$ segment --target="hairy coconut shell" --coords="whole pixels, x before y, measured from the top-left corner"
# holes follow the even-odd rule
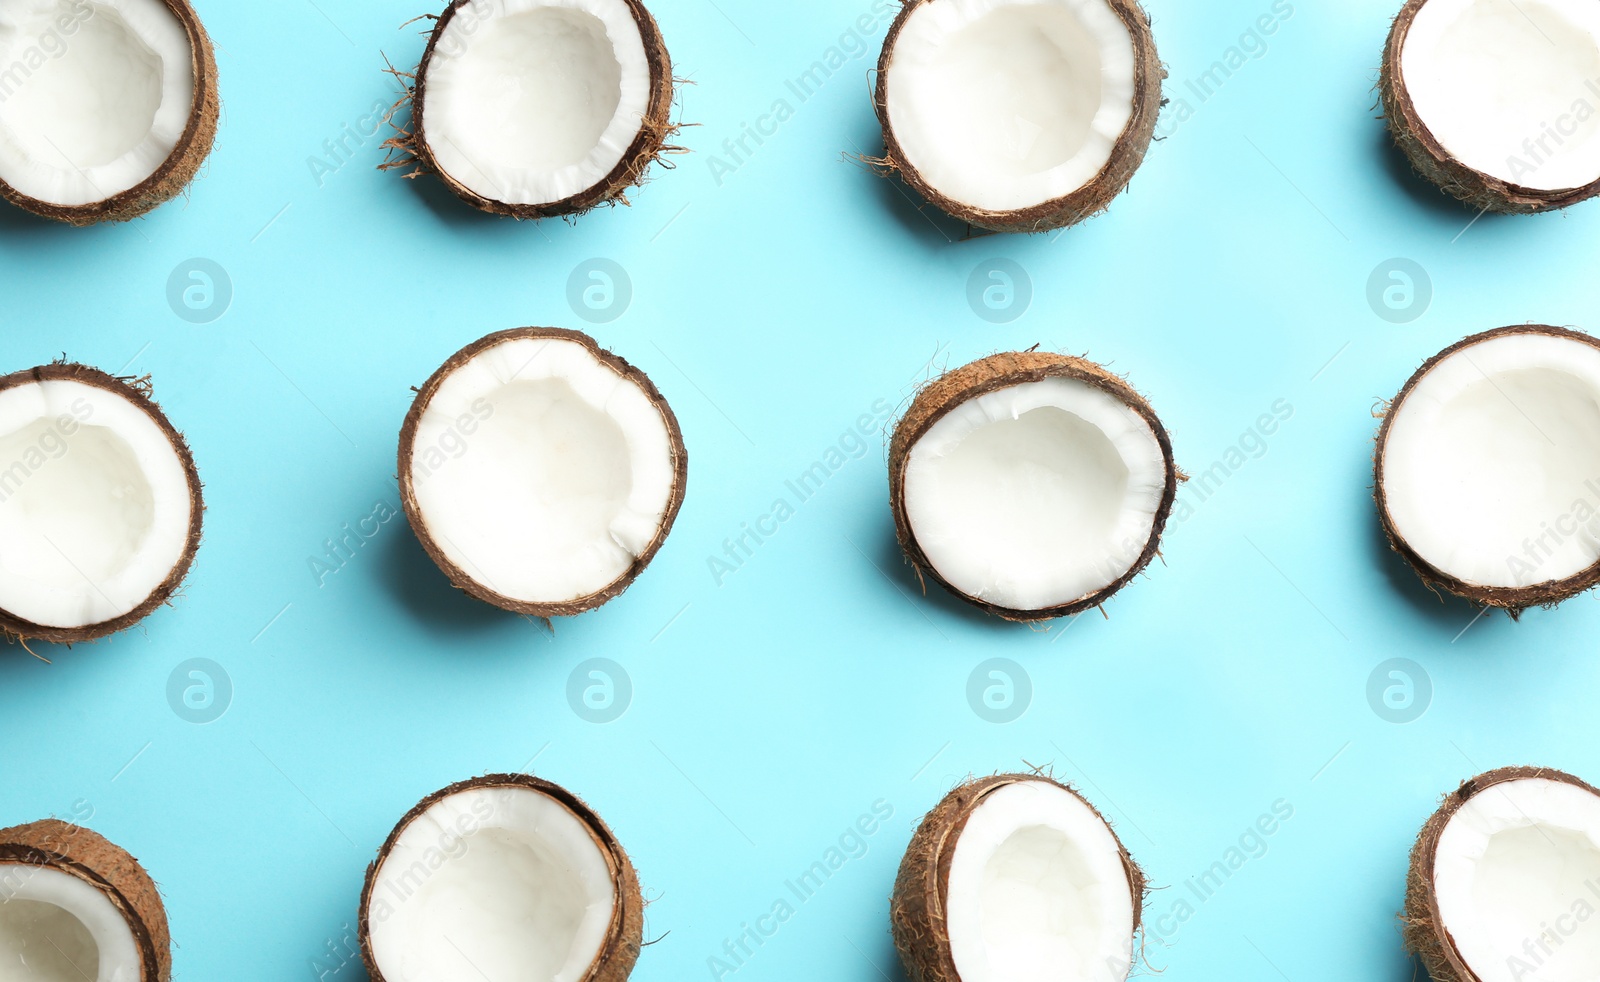
[[[1105,165],[1095,177],[1071,194],[1022,209],[1001,212],[983,209],[953,199],[932,185],[908,159],[889,119],[888,98],[895,44],[909,17],[924,5],[949,0],[907,0],[888,30],[878,62],[873,105],[883,130],[886,152],[880,167],[887,173],[896,173],[929,202],[952,216],[975,227],[1001,232],[1040,232],[1074,225],[1107,209],[1114,198],[1126,188],[1150,148],[1162,102],[1162,84],[1168,73],[1157,53],[1149,16],[1137,0],[1105,0],[1129,31],[1135,49],[1133,112]]]
[[[957,843],[970,817],[989,795],[1004,787],[1021,783],[1044,783],[1063,789],[1081,801],[1103,822],[1117,844],[1133,900],[1133,932],[1137,936],[1142,923],[1147,880],[1102,814],[1073,788],[1050,777],[1031,773],[1013,773],[975,779],[952,790],[923,819],[907,848],[898,871],[890,907],[892,935],[910,982],[961,982],[950,952],[947,917],[948,879]]]
[[[1384,476],[1386,446],[1392,422],[1416,386],[1444,359],[1466,348],[1507,335],[1535,335],[1569,339],[1600,349],[1600,341],[1590,335],[1560,327],[1530,324],[1504,327],[1472,335],[1446,348],[1425,362],[1411,377],[1389,405],[1377,434],[1374,458],[1374,495],[1382,528],[1390,545],[1431,589],[1441,589],[1478,604],[1505,609],[1515,617],[1529,607],[1554,605],[1590,589],[1600,582],[1600,561],[1569,577],[1518,587],[1493,587],[1470,583],[1438,569],[1421,556],[1404,538],[1397,528],[1389,511]]]
[[[1446,193],[1477,209],[1502,213],[1535,213],[1563,208],[1600,194],[1600,179],[1577,189],[1545,190],[1524,187],[1474,169],[1454,157],[1433,134],[1419,114],[1408,92],[1401,54],[1415,18],[1428,0],[1408,0],[1393,22],[1384,51],[1378,89],[1393,139],[1418,173]]]
[[[204,508],[201,482],[193,457],[183,436],[172,424],[151,396],[148,384],[115,377],[95,368],[73,363],[54,363],[0,377],[0,393],[16,387],[49,381],[71,381],[108,391],[125,400],[152,420],[167,439],[182,464],[188,488],[191,513],[186,545],[179,559],[162,583],[142,602],[128,613],[104,622],[77,628],[63,628],[38,625],[14,615],[0,607],[0,632],[26,641],[33,640],[69,644],[100,639],[132,627],[168,601],[182,584],[192,566],[201,541]]]
[[[501,788],[521,789],[544,795],[565,807],[588,829],[612,872],[616,902],[607,935],[595,960],[580,982],[621,982],[629,976],[641,952],[644,904],[637,873],[628,855],[604,821],[574,794],[559,785],[525,774],[493,774],[453,784],[424,798],[401,819],[369,867],[361,899],[358,930],[362,959],[372,982],[387,982],[372,953],[369,924],[372,896],[379,871],[405,830],[415,819],[442,800],[466,791]]]
[[[1145,568],[1158,555],[1160,539],[1175,502],[1178,478],[1169,435],[1146,400],[1121,378],[1089,360],[1050,352],[1000,352],[946,373],[921,389],[893,431],[889,457],[890,503],[901,548],[920,573],[930,577],[961,599],[1003,618],[1016,621],[1036,621],[1071,615],[1103,604]],[[1130,408],[1149,425],[1163,452],[1167,481],[1149,538],[1135,564],[1117,580],[1090,595],[1066,604],[1039,610],[1020,610],[998,606],[960,591],[942,576],[917,543],[904,503],[905,472],[912,449],[936,422],[959,405],[990,392],[1053,377],[1072,378],[1102,390]]]
[[[167,982],[171,975],[171,942],[165,910],[155,883],[134,856],[92,831],[54,818],[0,830],[0,903],[9,898],[5,877],[6,866],[46,867],[67,874],[85,882],[107,898],[127,922],[140,958],[140,982]]]
[[[184,191],[206,161],[215,141],[220,113],[217,67],[212,42],[188,0],[162,0],[183,28],[191,50],[191,68],[194,80],[194,94],[187,123],[172,152],[154,173],[135,186],[104,199],[82,205],[68,206],[42,201],[22,193],[0,179],[0,197],[39,216],[77,226],[85,226],[105,222],[121,222],[140,217]]]
[[[442,365],[419,390],[402,427],[399,444],[399,480],[403,509],[423,548],[456,587],[477,599],[516,613],[538,617],[572,616],[595,609],[624,592],[648,565],[664,543],[681,508],[687,484],[687,452],[680,426],[667,401],[643,372],[600,346],[593,338],[580,332],[558,328],[528,327],[493,333],[461,349]],[[471,576],[447,556],[432,535],[416,496],[412,470],[417,430],[425,410],[446,378],[485,350],[509,341],[541,338],[568,341],[582,345],[598,361],[642,390],[664,419],[672,450],[674,478],[668,503],[654,539],[621,576],[600,591],[574,600],[556,603],[528,603],[501,594]]]
[[[1513,766],[1495,769],[1464,781],[1457,790],[1446,795],[1439,808],[1424,825],[1411,852],[1402,924],[1405,948],[1419,957],[1435,982],[1479,982],[1479,978],[1464,962],[1441,915],[1434,879],[1435,863],[1440,838],[1447,824],[1471,798],[1497,785],[1522,779],[1539,778],[1568,784],[1600,797],[1600,791],[1575,776],[1557,770],[1528,766]]]
[[[647,169],[671,148],[666,142],[680,128],[671,119],[675,85],[671,60],[657,23],[641,0],[622,0],[632,13],[640,31],[650,75],[648,104],[637,135],[612,171],[594,185],[564,199],[544,204],[522,204],[500,201],[483,196],[455,180],[438,162],[427,139],[427,75],[438,45],[447,28],[464,6],[488,0],[453,0],[436,22],[410,90],[412,117],[410,130],[385,145],[410,157],[384,164],[385,169],[414,162],[422,172],[437,176],[451,192],[471,206],[487,213],[523,219],[534,219],[580,214],[604,203],[626,203],[626,190],[644,183]]]

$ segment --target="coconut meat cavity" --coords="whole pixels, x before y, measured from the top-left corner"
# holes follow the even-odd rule
[[[38,866],[5,866],[7,889],[0,903],[0,982],[141,982],[141,963],[130,926],[108,896],[85,881],[58,869]]]

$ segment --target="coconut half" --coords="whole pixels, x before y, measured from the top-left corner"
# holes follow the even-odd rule
[[[90,830],[52,819],[0,831],[0,980],[22,982],[167,982],[171,972],[171,946],[165,910],[153,880],[130,854]]]
[[[1574,331],[1539,324],[1499,329],[1468,337],[1428,360],[1393,399],[1378,433],[1375,460],[1375,494],[1381,523],[1390,543],[1428,585],[1514,614],[1530,606],[1554,604],[1592,587],[1600,578],[1600,340]]]
[[[687,454],[677,420],[663,396],[643,373],[581,333],[553,328],[525,328],[489,335],[454,354],[419,391],[400,434],[399,473],[403,507],[425,550],[458,589],[510,611],[541,617],[574,615],[597,607],[623,592],[660,550],[681,506],[687,481]]]
[[[1073,614],[1103,603],[1153,560],[1176,495],[1177,474],[1168,435],[1148,403],[1119,377],[1084,359],[1046,352],[999,353],[947,373],[923,388],[893,432],[889,460],[890,498],[900,544],[913,564],[966,601],[1011,620],[1038,620]]]
[[[1032,232],[1072,225],[1105,209],[1128,184],[1152,141],[1166,72],[1157,55],[1148,17],[1136,0],[908,0],[889,29],[878,65],[875,105],[885,139],[884,169],[898,174],[929,201],[961,221],[989,230]]]
[[[1120,982],[1130,975],[1142,917],[1146,880],[1103,816],[1068,786],[1036,774],[1008,774],[974,780],[951,791],[922,821],[903,857],[891,902],[892,935],[911,982]]]
[[[1384,53],[1379,89],[1393,137],[1419,173],[1446,192],[1475,207],[1498,212],[1529,213],[1562,208],[1600,193],[1600,8],[1590,0],[1409,0],[1394,21]]]
[[[211,151],[218,124],[217,70],[211,42],[188,0],[14,0],[0,7],[0,196],[40,216],[78,225],[139,217],[186,189]]]
[[[437,175],[452,192],[479,210],[523,219],[578,214],[605,202],[626,202],[625,190],[642,182],[648,167],[667,151],[666,140],[677,128],[670,119],[674,90],[670,58],[655,20],[639,0],[454,0],[437,21],[414,81],[411,129],[388,144],[402,155],[384,167],[405,166],[414,160],[421,170]]]
[[[0,377],[0,630],[21,638],[66,643],[93,640],[128,628],[168,601],[186,576],[200,543],[203,506],[198,472],[185,441],[144,389],[80,364],[52,364]]]
[[[1535,767],[1506,767],[1471,778],[1449,795],[1423,828],[1412,851],[1403,919],[1406,948],[1420,957],[1437,982],[1584,982],[1600,977],[1600,921],[1592,916],[1600,904],[1600,791],[1568,773]]]
[[[373,982],[442,982],[486,978],[502,982],[617,982],[628,977],[638,957],[642,940],[643,901],[635,868],[605,823],[573,794],[554,784],[522,774],[488,776],[455,784],[425,798],[400,821],[369,868],[361,901],[359,928],[362,956]]]

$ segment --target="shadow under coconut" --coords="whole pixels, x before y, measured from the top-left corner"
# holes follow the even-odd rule
[[[1435,592],[1428,587],[1401,555],[1392,548],[1383,530],[1374,504],[1369,514],[1367,541],[1373,565],[1383,573],[1389,588],[1432,625],[1454,637],[1481,613],[1480,607],[1445,591]]]
[[[1394,183],[1413,203],[1446,224],[1454,224],[1459,230],[1473,221],[1477,209],[1470,207],[1442,190],[1415,170],[1403,151],[1396,145],[1387,125],[1383,124],[1372,145],[1377,163],[1387,172]],[[1485,213],[1476,220],[1483,222],[1509,217],[1491,213]]]
[[[471,597],[454,586],[423,549],[411,528],[407,524],[401,534],[387,536],[380,566],[384,586],[416,620],[446,633],[483,632],[505,628],[517,615]]]
[[[1021,630],[1030,632],[1034,629],[1024,624],[1019,624],[991,614],[963,600],[937,581],[923,574],[905,556],[891,523],[878,532],[872,560],[889,577],[897,591],[902,593],[921,609],[924,602],[940,613],[986,629]]]

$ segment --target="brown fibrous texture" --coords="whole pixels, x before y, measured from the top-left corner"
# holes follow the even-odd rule
[[[1411,851],[1404,910],[1401,916],[1403,939],[1406,949],[1421,959],[1429,974],[1437,982],[1479,982],[1479,978],[1467,965],[1457,949],[1448,927],[1442,920],[1434,879],[1435,863],[1440,837],[1449,822],[1470,799],[1500,784],[1527,779],[1544,779],[1568,784],[1600,797],[1600,791],[1575,776],[1558,770],[1529,766],[1510,766],[1489,771],[1464,781],[1458,789],[1446,795],[1437,811],[1424,824]]]
[[[594,338],[577,331],[543,327],[528,327],[493,333],[458,351],[437,370],[419,390],[402,427],[399,444],[398,475],[403,509],[423,548],[454,586],[479,600],[516,613],[541,618],[576,615],[597,608],[624,592],[648,565],[664,543],[681,508],[687,485],[687,452],[679,423],[664,397],[644,373],[620,357],[600,347]],[[412,468],[417,430],[422,417],[438,389],[448,377],[485,350],[510,341],[541,338],[574,342],[584,347],[597,361],[641,390],[660,413],[668,433],[673,459],[673,483],[668,503],[655,537],[622,574],[605,588],[587,596],[564,602],[531,603],[508,597],[474,578],[446,555],[428,528],[426,517],[416,497]]]
[[[1157,53],[1149,16],[1137,0],[1105,0],[1127,28],[1135,50],[1133,111],[1105,166],[1093,179],[1070,194],[1019,210],[992,211],[955,200],[930,183],[907,157],[889,119],[888,98],[895,44],[908,18],[923,6],[949,0],[907,0],[886,34],[878,65],[874,99],[875,110],[882,127],[885,144],[885,157],[872,161],[885,176],[897,174],[928,201],[954,217],[978,228],[1000,232],[1039,232],[1071,226],[1103,212],[1127,186],[1142,163],[1152,141],[1162,103],[1162,84],[1168,73]]]
[[[127,922],[140,958],[140,982],[167,982],[171,975],[171,942],[165,910],[154,881],[132,855],[93,831],[56,819],[47,819],[0,831],[0,904],[10,897],[3,870],[8,866],[46,867],[76,877],[106,897]]]
[[[1143,919],[1143,905],[1148,887],[1146,877],[1118,838],[1108,820],[1073,788],[1040,773],[1011,773],[976,779],[956,787],[924,817],[906,850],[897,875],[890,908],[892,936],[910,982],[962,982],[951,956],[947,915],[949,874],[958,841],[971,816],[989,795],[1009,785],[1033,782],[1054,785],[1074,795],[1098,816],[1117,843],[1133,901],[1132,933],[1137,939]]]
[[[383,145],[391,154],[379,169],[411,168],[405,176],[435,175],[459,199],[483,212],[525,220],[580,215],[604,204],[628,204],[627,191],[645,183],[650,166],[669,154],[685,153],[685,148],[669,143],[682,127],[672,119],[675,85],[671,60],[657,22],[640,0],[624,0],[638,24],[650,73],[650,98],[637,135],[611,172],[592,186],[562,200],[539,204],[510,203],[483,196],[452,177],[438,162],[427,137],[427,74],[444,31],[464,7],[485,0],[452,0],[443,14],[439,15],[416,73],[411,76],[391,73],[410,81],[406,95],[394,109],[398,112],[409,102],[412,114],[408,125],[398,126],[398,134]]]
[[[425,797],[400,820],[368,869],[361,898],[358,932],[363,962],[373,982],[386,982],[371,947],[369,924],[372,896],[379,871],[408,826],[437,803],[454,795],[473,790],[509,788],[542,795],[562,805],[586,827],[611,870],[616,900],[608,932],[594,963],[582,977],[580,982],[621,982],[629,977],[642,949],[644,902],[637,873],[625,850],[605,822],[576,795],[557,784],[521,773],[517,774],[492,774],[456,783]]]
[[[1512,335],[1535,335],[1568,340],[1600,349],[1600,341],[1590,335],[1560,327],[1530,324],[1504,327],[1472,335],[1446,348],[1426,361],[1411,377],[1383,412],[1374,455],[1374,495],[1381,526],[1392,549],[1406,561],[1429,588],[1449,592],[1477,604],[1504,609],[1514,617],[1530,607],[1549,607],[1590,589],[1600,582],[1600,561],[1569,577],[1536,583],[1523,587],[1495,587],[1468,582],[1443,571],[1427,561],[1400,533],[1389,511],[1385,483],[1385,453],[1391,425],[1418,384],[1445,359],[1464,349],[1501,337]]]
[[[77,628],[62,628],[34,624],[0,608],[0,633],[26,642],[34,640],[69,644],[96,640],[122,631],[138,623],[159,607],[167,603],[180,587],[192,566],[201,541],[204,506],[202,485],[193,457],[185,440],[151,396],[148,381],[124,379],[81,364],[59,362],[14,373],[0,378],[0,394],[16,387],[52,381],[70,381],[102,389],[122,398],[151,419],[164,435],[183,465],[189,496],[190,520],[184,551],[163,582],[139,605],[124,615],[100,623]]]
[[[1384,51],[1379,81],[1380,98],[1394,141],[1420,175],[1449,195],[1481,211],[1528,214],[1564,208],[1600,193],[1600,179],[1579,188],[1555,190],[1534,189],[1512,183],[1474,169],[1454,157],[1435,136],[1417,110],[1407,89],[1402,54],[1413,22],[1427,0],[1408,0],[1393,22]]]
[[[1159,553],[1160,540],[1176,499],[1179,473],[1175,465],[1170,438],[1149,403],[1122,378],[1087,359],[1045,351],[997,353],[948,372],[922,388],[892,432],[889,457],[890,501],[900,547],[919,572],[934,579],[956,596],[992,614],[1014,621],[1035,621],[1067,616],[1101,605],[1147,567]],[[1036,610],[1020,610],[998,606],[967,594],[948,583],[917,543],[904,503],[905,470],[913,447],[941,417],[964,403],[993,391],[1055,377],[1073,379],[1100,389],[1126,405],[1148,424],[1162,451],[1166,475],[1165,488],[1149,537],[1136,561],[1122,576],[1091,594],[1062,605]]]
[[[217,67],[212,42],[188,0],[162,0],[183,28],[190,45],[194,92],[188,123],[171,153],[156,171],[136,186],[96,202],[75,206],[66,206],[39,200],[19,192],[0,179],[0,197],[37,215],[79,227],[105,222],[121,222],[140,217],[186,190],[204,164],[214,145],[220,114]]]

